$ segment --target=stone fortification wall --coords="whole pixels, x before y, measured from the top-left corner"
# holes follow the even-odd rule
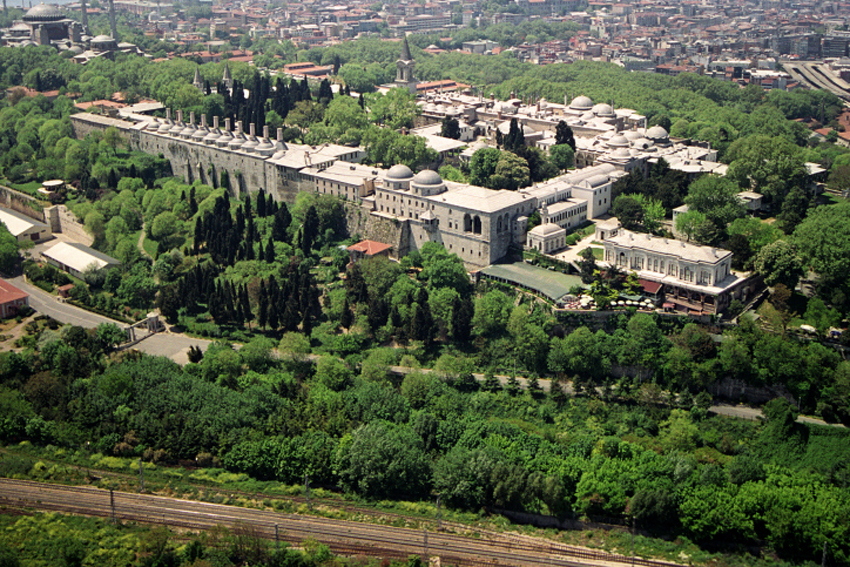
[[[374,214],[366,208],[351,202],[345,202],[345,207],[348,233],[353,236],[385,243],[393,246],[391,253],[392,257],[399,258],[407,254],[410,250],[410,227],[407,221],[393,219]]]
[[[93,242],[93,238],[85,229],[83,224],[77,221],[76,216],[64,205],[58,205],[45,209],[44,214],[46,223],[50,226],[53,232],[60,232],[74,240],[90,247]]]
[[[82,139],[91,133],[102,132],[113,125],[118,131],[122,139],[126,143],[131,141],[136,133],[133,123],[119,119],[107,117],[102,115],[86,113],[78,113],[70,117],[74,135],[78,139]]]
[[[277,195],[275,178],[268,179],[266,174],[274,172],[274,166],[268,167],[264,157],[203,144],[184,139],[178,139],[147,132],[141,132],[138,141],[138,150],[154,155],[161,154],[170,161],[174,175],[183,177],[189,183],[198,180],[211,185],[217,185],[222,171],[228,171],[232,190],[235,194],[254,193],[263,188]],[[215,182],[210,178],[216,176]]]
[[[41,206],[35,198],[5,186],[0,186],[0,205],[6,208],[23,214],[35,220],[43,222],[47,222]]]

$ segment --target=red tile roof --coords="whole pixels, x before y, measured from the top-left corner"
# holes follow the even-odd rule
[[[366,256],[372,256],[379,254],[392,248],[392,246],[379,242],[368,240],[362,240],[362,241],[348,247],[349,251],[363,252]]]
[[[0,304],[3,304],[29,297],[29,295],[21,290],[15,287],[7,281],[0,279]]]

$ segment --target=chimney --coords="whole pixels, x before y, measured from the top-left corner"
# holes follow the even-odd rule
[[[178,110],[177,113],[177,121],[178,123],[182,123],[183,121],[183,112],[182,110]]]
[[[279,127],[276,132],[276,141],[282,143],[283,132],[283,128]]]
[[[190,114],[190,125],[194,125],[195,123],[195,115],[194,111],[191,111]]]
[[[219,118],[218,116],[214,116],[213,119],[213,128],[215,129],[219,129]]]
[[[269,139],[269,129],[268,125],[264,125],[263,130],[263,138],[267,140]]]
[[[166,121],[171,121],[171,110],[170,108],[166,108]]]
[[[230,130],[231,132],[231,122],[230,118],[225,118],[225,130],[229,132]]]
[[[201,117],[201,127],[203,128],[207,128],[207,118],[206,114],[202,114]]]
[[[250,123],[249,126],[249,130],[251,138],[255,138],[256,137],[255,130],[255,123]]]
[[[242,121],[237,121],[236,126],[236,134],[237,136],[241,136],[243,132],[243,128]]]

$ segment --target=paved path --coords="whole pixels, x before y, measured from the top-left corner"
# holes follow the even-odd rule
[[[744,406],[718,405],[712,405],[708,410],[716,414],[750,420],[758,420],[763,418],[763,413],[761,409]],[[845,427],[844,425],[835,423],[828,423],[820,419],[799,415],[796,422],[817,425],[824,425],[836,427]]]
[[[49,316],[58,321],[87,328],[93,328],[102,323],[113,323],[123,328],[127,325],[123,323],[80,308],[68,303],[59,302],[56,297],[25,281],[22,276],[9,279],[13,284],[30,295],[30,306],[38,312]],[[146,338],[132,348],[151,355],[167,357],[182,365],[188,362],[188,353],[190,346],[199,346],[204,352],[212,341],[194,338],[179,334],[165,332],[153,335]]]

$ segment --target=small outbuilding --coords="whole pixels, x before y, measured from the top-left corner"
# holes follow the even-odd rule
[[[370,240],[363,240],[348,247],[351,259],[351,263],[367,258],[382,256],[389,258],[392,246],[387,244]]]
[[[4,280],[0,280],[0,319],[4,319],[8,317],[12,317],[17,314],[21,307],[29,305],[29,295],[8,282]]]
[[[99,270],[112,268],[121,265],[118,260],[82,244],[62,242],[41,253],[48,263],[78,278],[82,278],[84,272],[92,268]]]
[[[47,224],[31,218],[21,213],[5,208],[0,208],[0,222],[2,222],[13,236],[20,242],[32,241],[33,242],[39,242],[48,238],[52,235],[50,228]]]

